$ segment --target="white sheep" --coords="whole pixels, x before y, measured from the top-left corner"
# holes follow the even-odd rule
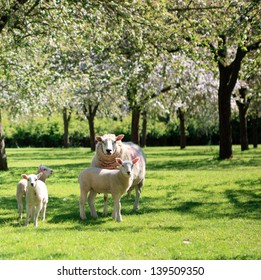
[[[19,219],[22,219],[23,203],[23,198],[26,194],[27,185],[27,181],[26,179],[22,179],[18,182],[16,192],[16,196],[18,208]],[[46,182],[47,177],[53,173],[53,170],[43,165],[40,165],[37,170],[36,174],[42,173],[42,175],[39,179],[44,182]]]
[[[115,218],[118,222],[122,222],[121,209],[121,205],[120,200],[122,196],[131,186],[133,182],[134,168],[137,162],[141,159],[138,157],[131,161],[129,160],[123,160],[117,157],[115,161],[120,168],[116,170],[111,170],[93,167],[87,168],[83,170],[80,174],[78,179],[80,186],[80,200],[79,198],[80,215],[81,219],[85,220],[86,218],[84,206],[85,206],[87,194],[90,192],[90,194],[88,197],[88,202],[92,218],[98,218],[97,213],[94,204],[94,200],[97,193],[111,193],[114,202],[114,206],[112,216],[114,220]]]
[[[116,169],[117,167],[116,158],[120,158],[124,160],[131,160],[137,157],[140,157],[139,163],[135,165],[133,173],[133,182],[131,187],[128,192],[128,196],[132,190],[135,189],[136,195],[133,209],[135,212],[138,208],[140,196],[145,179],[145,171],[146,159],[144,154],[141,148],[137,145],[131,142],[122,142],[124,135],[120,135],[116,136],[115,134],[104,134],[106,135],[96,137],[97,144],[96,145],[96,152],[92,160],[91,166],[96,167],[108,169]],[[108,211],[108,196],[106,193],[104,196],[104,206],[103,215],[107,215]],[[94,196],[91,191],[90,195]]]
[[[45,220],[47,203],[48,203],[48,191],[46,185],[43,181],[39,180],[38,179],[44,174],[40,173],[36,175],[34,174],[27,175],[25,174],[20,175],[27,180],[26,202],[26,221],[25,225],[27,226],[29,221],[29,218],[32,217],[34,222],[34,226],[38,228],[38,217],[41,210],[42,210],[42,220]]]

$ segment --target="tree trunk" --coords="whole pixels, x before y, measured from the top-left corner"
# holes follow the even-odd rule
[[[229,70],[224,67],[220,72],[220,83],[218,93],[219,116],[219,128],[220,142],[220,146],[219,155],[220,159],[228,159],[232,157],[232,139],[231,116],[231,98],[232,92],[229,92],[227,88],[227,79],[230,77],[227,70]]]
[[[184,110],[183,112],[181,108],[178,108],[178,114],[177,114],[180,121],[180,149],[185,149],[186,145],[186,139],[185,122],[185,115]]]
[[[97,111],[99,106],[99,103],[95,104],[97,105],[92,105],[91,103],[83,106],[83,110],[84,114],[86,117],[88,121],[90,134],[90,145],[91,151],[95,151],[95,134],[94,121],[96,114]]]
[[[256,114],[255,115],[252,120],[253,130],[253,147],[256,148],[258,147],[258,113]]]
[[[146,146],[147,136],[147,113],[145,109],[142,114],[143,117],[142,122],[142,132],[141,143],[141,147],[145,147]]]
[[[64,107],[63,110],[63,116],[64,132],[64,148],[68,148],[70,144],[69,139],[69,124],[71,117],[71,113],[70,109],[68,112],[68,108]]]
[[[220,38],[218,49],[213,46],[211,47],[214,52],[215,58],[217,62],[220,76],[219,79],[218,100],[219,110],[219,122],[220,144],[219,155],[220,159],[228,159],[233,157],[232,148],[232,139],[231,116],[231,96],[238,78],[239,72],[241,67],[241,63],[247,52],[254,49],[255,45],[246,50],[238,46],[235,58],[229,65],[227,63],[229,55],[227,49],[227,39],[225,35],[221,35]]]
[[[249,148],[248,142],[247,125],[247,120],[246,115],[247,117],[247,111],[249,107],[250,101],[250,99],[246,97],[247,89],[243,87],[239,89],[240,101],[237,101],[236,103],[238,107],[239,111],[240,127],[240,135],[241,151],[248,150]]]
[[[248,150],[249,148],[248,143],[247,126],[247,120],[245,111],[242,107],[244,106],[240,106],[241,108],[239,109],[240,119],[240,135],[241,151]]]
[[[131,141],[134,143],[139,145],[140,143],[139,126],[140,116],[141,112],[140,105],[137,101],[137,86],[136,81],[133,81],[133,80],[129,82],[127,90],[127,98],[129,102],[130,107],[132,111],[131,128]]]
[[[139,107],[138,106],[134,106],[132,109],[132,114],[131,131],[131,141],[134,143],[139,145],[140,143],[139,127],[139,123],[141,111]]]
[[[95,151],[95,136],[94,121],[94,116],[92,116],[94,115],[90,116],[89,115],[88,120],[90,135],[90,145],[91,151]]]
[[[0,170],[5,171],[7,171],[8,170],[7,159],[5,147],[5,144],[3,130],[2,121],[1,112],[1,108],[0,110]]]

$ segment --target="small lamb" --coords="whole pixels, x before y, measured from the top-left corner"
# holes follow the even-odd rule
[[[16,193],[17,203],[18,207],[19,219],[22,219],[23,203],[23,198],[26,194],[27,186],[27,180],[23,179],[22,179],[18,182],[17,187]],[[42,175],[40,178],[41,181],[46,182],[47,177],[53,173],[53,170],[43,165],[41,165],[38,167],[37,174],[42,173]]]
[[[29,221],[29,218],[32,217],[34,222],[34,226],[38,228],[38,217],[41,210],[43,210],[42,215],[42,220],[45,220],[46,210],[47,205],[48,201],[48,191],[45,183],[39,180],[39,178],[44,174],[40,173],[36,175],[34,174],[27,175],[25,174],[20,175],[27,180],[26,202],[26,221],[25,225],[27,226]]]
[[[121,205],[120,200],[123,194],[128,191],[131,186],[133,182],[133,168],[136,163],[141,159],[138,157],[132,160],[123,160],[119,158],[116,158],[116,161],[119,166],[119,170],[111,170],[94,167],[87,168],[83,170],[80,174],[78,179],[80,186],[80,197],[79,201],[80,211],[80,215],[81,219],[85,220],[86,218],[84,207],[86,200],[86,198],[89,191],[88,202],[92,218],[97,218],[98,216],[94,204],[94,200],[97,193],[111,193],[114,202],[114,206],[112,216],[114,220],[115,218],[118,222],[122,222],[121,209]]]

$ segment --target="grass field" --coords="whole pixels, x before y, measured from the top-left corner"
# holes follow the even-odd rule
[[[78,205],[79,190],[77,177],[81,170],[89,165],[93,154],[87,148],[63,149],[7,149],[9,172],[0,172],[0,259],[43,259],[71,259],[75,260],[86,259],[113,260],[118,259],[131,260],[157,259],[161,260],[178,259],[261,259],[261,152],[260,148],[242,152],[234,146],[234,159],[222,161],[217,160],[218,147],[189,147],[184,150],[174,147],[149,147],[144,150],[147,156],[147,172],[139,210],[136,214],[131,211],[134,200],[134,192],[129,200],[123,196],[122,203],[123,223],[112,221],[111,216],[102,217],[103,195],[96,196],[96,206],[100,217],[93,221],[87,211],[87,221],[80,221]],[[54,173],[47,181],[49,196],[46,222],[39,221],[39,228],[34,228],[32,222],[28,227],[24,227],[25,218],[21,221],[17,220],[16,185],[22,173],[34,173],[40,163],[53,168]],[[112,210],[112,203],[110,197],[110,214]]]

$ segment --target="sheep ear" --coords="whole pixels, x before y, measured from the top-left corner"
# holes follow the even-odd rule
[[[37,174],[37,179],[39,179],[43,174],[43,172],[39,172],[41,173]]]
[[[116,158],[116,162],[120,165],[122,165],[123,161],[119,158]]]
[[[131,161],[133,162],[131,163],[136,164],[140,159],[141,158],[137,157]]]
[[[124,134],[120,134],[122,135],[118,135],[116,138],[116,141],[122,140],[124,138]]]
[[[28,178],[29,177],[25,174],[22,174],[21,177],[27,180]]]
[[[101,142],[102,142],[102,137],[101,136],[97,136],[95,137],[96,141]]]

